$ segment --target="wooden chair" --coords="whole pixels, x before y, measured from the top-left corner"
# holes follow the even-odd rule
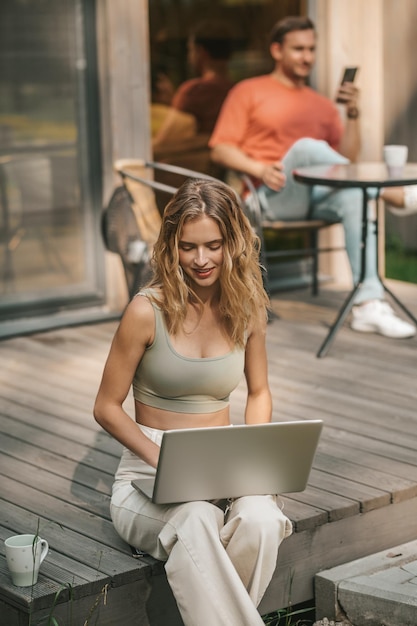
[[[265,270],[265,281],[268,291],[273,291],[275,286],[270,277],[271,261],[281,258],[311,258],[311,286],[313,295],[317,295],[319,290],[319,253],[330,252],[346,249],[339,247],[319,247],[318,236],[320,231],[339,223],[337,220],[311,219],[289,221],[279,220],[272,221],[264,219],[258,196],[252,181],[248,175],[231,171],[228,175],[228,181],[238,192],[241,196],[248,216],[254,229],[261,241],[261,262]],[[290,235],[303,235],[304,247],[298,246],[294,248],[287,247],[278,249],[268,249],[266,241],[269,235],[276,235],[283,234],[283,240],[288,240]]]
[[[114,169],[121,177],[122,185],[115,190],[109,203],[102,213],[102,234],[106,248],[120,256],[125,273],[130,299],[134,296],[150,275],[149,261],[152,253],[152,248],[158,237],[162,220],[157,201],[157,195],[163,194],[165,205],[186,178],[199,178],[214,179],[209,175],[183,167],[139,159],[121,159],[114,162]],[[157,173],[167,174],[171,180],[177,179],[177,185],[168,184],[154,179]]]

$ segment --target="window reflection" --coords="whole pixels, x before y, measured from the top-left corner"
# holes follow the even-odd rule
[[[1,304],[20,304],[26,301],[48,299],[65,295],[86,282],[86,219],[81,207],[80,172],[79,93],[77,59],[80,55],[80,35],[77,14],[80,4],[74,0],[28,2],[24,0],[2,0],[0,8],[0,208],[1,251],[4,261],[0,286]]]
[[[2,157],[0,161],[1,174],[0,179],[2,203],[2,228],[4,235],[4,264],[2,288],[4,293],[13,294],[50,290],[55,287],[62,287],[82,279],[83,243],[79,233],[81,220],[76,189],[75,155],[63,150],[55,153],[50,150],[41,153],[19,153]]]
[[[212,127],[204,126],[202,122],[205,111],[199,113],[195,106],[212,110],[208,112],[213,119],[213,103],[220,94],[210,96],[207,86],[220,65],[216,64],[206,65],[206,73],[198,56],[207,52],[197,45],[204,24],[206,37],[213,36],[213,29],[207,32],[207,24],[218,24],[214,32],[220,40],[224,40],[226,31],[230,40],[230,54],[224,56],[227,60],[227,69],[221,68],[221,77],[232,84],[248,77],[269,72],[272,66],[267,44],[268,35],[273,23],[289,14],[299,14],[305,12],[305,3],[301,0],[276,1],[271,0],[174,0],[153,0],[149,3],[150,25],[152,92],[151,115],[150,123],[154,144],[154,160],[171,163],[218,176],[222,175],[210,161],[208,142]],[[185,107],[182,89],[192,80],[201,79],[200,96],[194,91],[194,108],[189,101]],[[172,122],[168,127],[170,132],[161,135],[167,126],[167,119]],[[221,80],[217,72],[217,84]],[[218,41],[218,50],[222,42]]]

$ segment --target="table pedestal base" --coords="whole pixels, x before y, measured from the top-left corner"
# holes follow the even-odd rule
[[[343,324],[350,312],[354,304],[355,297],[362,283],[358,283],[354,288],[345,301],[339,313],[337,318],[331,327],[325,339],[317,353],[316,357],[320,358],[324,357],[327,353],[337,332]],[[382,282],[385,291],[390,295],[393,300],[412,321],[417,327],[417,319],[389,288]]]

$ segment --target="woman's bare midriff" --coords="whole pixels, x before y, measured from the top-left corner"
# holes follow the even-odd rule
[[[204,414],[190,414],[164,410],[152,407],[139,402],[135,400],[136,422],[148,427],[160,430],[191,428],[199,428],[230,425],[230,421],[229,408],[227,407],[216,412]]]

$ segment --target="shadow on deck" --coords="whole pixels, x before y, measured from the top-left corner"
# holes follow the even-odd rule
[[[112,480],[121,447],[97,426],[92,417],[92,406],[103,366],[116,323],[107,323],[11,339],[0,343],[0,499],[0,539],[22,532],[37,532],[48,540],[51,548],[34,589],[13,587],[7,571],[2,540],[0,550],[0,607],[5,625],[46,624],[51,613],[61,625],[81,624],[161,626],[182,624],[160,563],[149,557],[134,559],[111,525],[108,506]],[[324,290],[314,301],[307,293],[281,294],[273,298],[273,308],[280,317],[268,326],[269,373],[274,402],[274,420],[324,419],[324,429],[307,490],[283,497],[286,514],[292,519],[296,532],[283,543],[275,576],[260,606],[261,613],[314,598],[313,582],[316,572],[417,538],[415,522],[417,514],[417,390],[415,379],[417,339],[395,340],[352,332],[347,326],[340,331],[327,357],[318,360],[315,355],[345,294]],[[242,383],[232,396],[232,419],[236,424],[242,421],[246,386]],[[401,286],[401,297],[413,312],[417,313],[417,287]]]

